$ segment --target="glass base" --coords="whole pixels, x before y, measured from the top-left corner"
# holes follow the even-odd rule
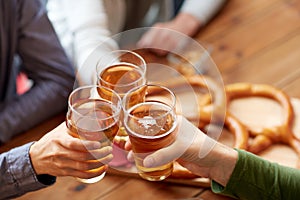
[[[106,172],[103,173],[99,176],[92,178],[88,179],[84,179],[78,178],[76,179],[83,183],[89,183],[87,184],[95,183],[101,180],[105,177]]]
[[[143,173],[138,174],[140,175],[140,177],[146,180],[151,181],[161,181],[167,178],[170,174],[168,174],[160,176],[152,176],[146,175]]]

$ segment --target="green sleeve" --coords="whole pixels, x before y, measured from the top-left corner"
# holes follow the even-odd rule
[[[255,155],[245,151],[237,149],[238,153],[238,158],[237,162],[230,179],[225,188],[216,182],[212,180],[212,190],[214,193],[221,194],[232,197],[240,199],[270,200],[274,199],[275,200],[290,200],[299,199],[300,195],[300,170],[279,165],[276,163],[272,163],[261,158]]]

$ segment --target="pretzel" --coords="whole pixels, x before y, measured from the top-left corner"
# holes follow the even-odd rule
[[[294,136],[291,129],[293,121],[294,113],[290,100],[287,94],[280,90],[276,88],[269,85],[262,84],[234,83],[236,84],[227,85],[225,89],[226,91],[228,104],[234,99],[253,96],[263,97],[273,99],[279,103],[283,108],[284,113],[283,114],[284,119],[282,125],[271,127],[266,127],[259,130],[252,130],[250,126],[245,125],[251,134],[254,138],[252,143],[249,147],[248,151],[256,154],[267,148],[275,143],[283,143],[288,145],[292,147],[297,153],[300,157],[300,143]],[[229,111],[228,110],[228,114],[231,115]]]

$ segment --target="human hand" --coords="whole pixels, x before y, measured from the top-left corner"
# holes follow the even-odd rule
[[[218,182],[224,186],[226,185],[234,168],[237,158],[237,152],[233,149],[222,144],[209,137],[196,127],[184,117],[180,117],[178,121],[180,122],[179,124],[178,135],[176,141],[171,145],[165,148],[159,150],[148,156],[144,160],[144,167],[153,167],[160,166],[169,162],[175,160],[184,167],[191,171],[193,173],[202,177],[210,178]]]
[[[191,123],[184,117],[182,115],[178,115],[177,117],[178,125],[178,131],[177,136],[175,142],[171,145],[162,149],[157,151],[151,155],[146,158],[147,165],[152,165],[152,164],[156,166],[163,165],[172,161],[175,160],[179,159],[188,149],[193,143],[199,133],[197,132],[201,130],[199,130]],[[130,140],[128,140],[125,145],[125,150],[129,151],[128,156],[128,160],[133,161],[133,154],[131,146]],[[204,133],[203,136],[205,137]]]
[[[183,37],[177,32],[187,35],[187,36],[192,37],[198,30],[201,26],[202,23],[195,17],[193,15],[186,13],[180,13],[172,20],[167,22],[154,24],[152,28],[147,32],[145,33],[137,44],[138,48],[149,48],[155,53],[162,56],[166,55],[170,51],[175,48],[178,43],[179,37]]]
[[[32,145],[29,152],[32,163],[33,166],[37,175],[42,174],[47,174],[55,176],[72,176],[86,179],[95,177],[101,175],[108,167],[99,168],[112,160],[112,147],[108,146],[101,148],[101,144],[96,141],[87,141],[72,137],[68,134],[68,130],[64,122],[57,127],[48,133]]]

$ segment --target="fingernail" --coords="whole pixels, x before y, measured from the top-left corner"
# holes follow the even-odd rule
[[[111,153],[112,153],[113,149],[111,146],[107,146],[107,151]]]
[[[101,143],[97,142],[94,143],[94,148],[97,149],[101,148]]]
[[[147,157],[146,157],[143,162],[145,168],[146,167],[152,167],[155,163],[155,161],[153,157],[151,156]]]

